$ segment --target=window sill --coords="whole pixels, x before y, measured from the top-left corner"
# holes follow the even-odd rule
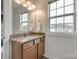
[[[48,32],[47,31],[46,36],[55,37],[68,37],[73,38],[77,38],[77,34],[74,32],[75,33],[70,33],[62,32],[64,33],[60,32]]]

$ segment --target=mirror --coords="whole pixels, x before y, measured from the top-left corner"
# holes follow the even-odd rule
[[[34,4],[30,1],[26,0],[12,0],[13,14],[13,34],[21,33],[26,32],[32,31],[33,29],[33,23],[32,25],[33,21],[29,21],[29,16],[28,16],[30,12],[34,10],[36,8]],[[30,26],[32,27],[29,27]]]
[[[27,4],[19,4],[22,2],[17,2],[20,0],[12,0],[13,14],[13,34],[21,33],[28,32],[32,30],[32,26],[29,31],[29,20],[28,15],[31,10],[35,8],[35,7],[32,3],[27,1]],[[25,1],[27,0],[22,0]],[[28,6],[29,6],[29,7],[28,8]],[[32,21],[31,22],[32,24]]]

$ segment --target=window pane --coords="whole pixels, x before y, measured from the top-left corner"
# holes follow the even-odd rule
[[[27,26],[29,24],[27,23],[22,23],[22,27]]]
[[[65,0],[65,6],[68,5],[75,3],[74,2],[74,0]]]
[[[57,24],[59,24],[63,23],[63,17],[59,17],[58,19],[57,17]]]
[[[25,14],[21,14],[20,18],[21,16],[21,22],[27,21],[28,19],[27,20],[28,16],[27,18],[27,13],[23,13]]]
[[[55,32],[55,29],[51,29],[50,27],[50,32]]]
[[[28,26],[24,27],[22,27],[22,31],[28,31]]]
[[[50,25],[50,32],[55,32],[56,24],[52,24],[54,25]]]
[[[56,18],[52,18],[54,19],[50,19],[50,24],[56,24]]]
[[[57,32],[63,32],[63,24],[59,24],[61,25],[57,25]]]
[[[65,7],[65,12],[66,14],[71,13],[75,12],[74,11],[74,6],[72,5]]]
[[[62,32],[63,30],[63,17],[59,17],[61,18],[57,18],[57,32]]]
[[[50,10],[50,17],[56,16],[56,10]]]
[[[64,9],[62,8],[58,9],[57,10],[57,15],[62,15],[64,12],[63,13]]]
[[[74,15],[73,17],[74,11],[74,0],[57,0],[56,2],[49,4],[50,8],[48,6],[49,10],[48,8],[49,12],[49,13],[48,16],[49,14],[50,24],[50,32],[73,32],[74,30]]]
[[[57,3],[57,8],[62,7],[63,7],[64,0],[58,0]]]
[[[23,31],[27,31],[28,27],[28,23],[22,23],[21,28]]]
[[[50,5],[50,11],[52,9],[56,9],[56,2],[52,3]]]
[[[65,23],[73,23],[74,17],[75,16],[65,16]]]
[[[50,28],[51,28],[55,29],[56,25],[57,24],[50,24]]]
[[[74,28],[74,25],[72,24],[65,24],[65,26],[64,31],[67,32],[73,32]]]

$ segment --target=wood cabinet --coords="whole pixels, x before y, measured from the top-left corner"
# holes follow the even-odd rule
[[[17,41],[17,38],[14,42],[14,40],[10,41],[12,42],[12,59],[41,59],[44,53],[44,38],[45,40],[44,36],[44,35],[31,40],[23,42],[19,41],[21,42]],[[22,38],[22,40],[23,40],[23,39]]]
[[[23,59],[37,59],[37,45],[36,45],[32,46],[32,47],[28,49],[23,52]]]
[[[31,42],[25,43],[23,45],[23,51],[31,47],[32,45],[33,47],[33,41],[29,41]]]
[[[41,59],[44,53],[44,40],[43,40],[39,43],[38,44],[38,48],[37,46],[38,50],[38,59]]]

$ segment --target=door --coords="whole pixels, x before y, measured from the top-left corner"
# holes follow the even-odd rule
[[[23,59],[37,59],[37,45],[36,45],[34,46],[33,46],[25,51],[23,53]]]
[[[3,29],[3,0],[1,0],[1,59],[3,59],[3,42],[4,38]]]
[[[43,41],[39,43],[38,46],[38,59],[41,59],[44,53],[44,42]]]

